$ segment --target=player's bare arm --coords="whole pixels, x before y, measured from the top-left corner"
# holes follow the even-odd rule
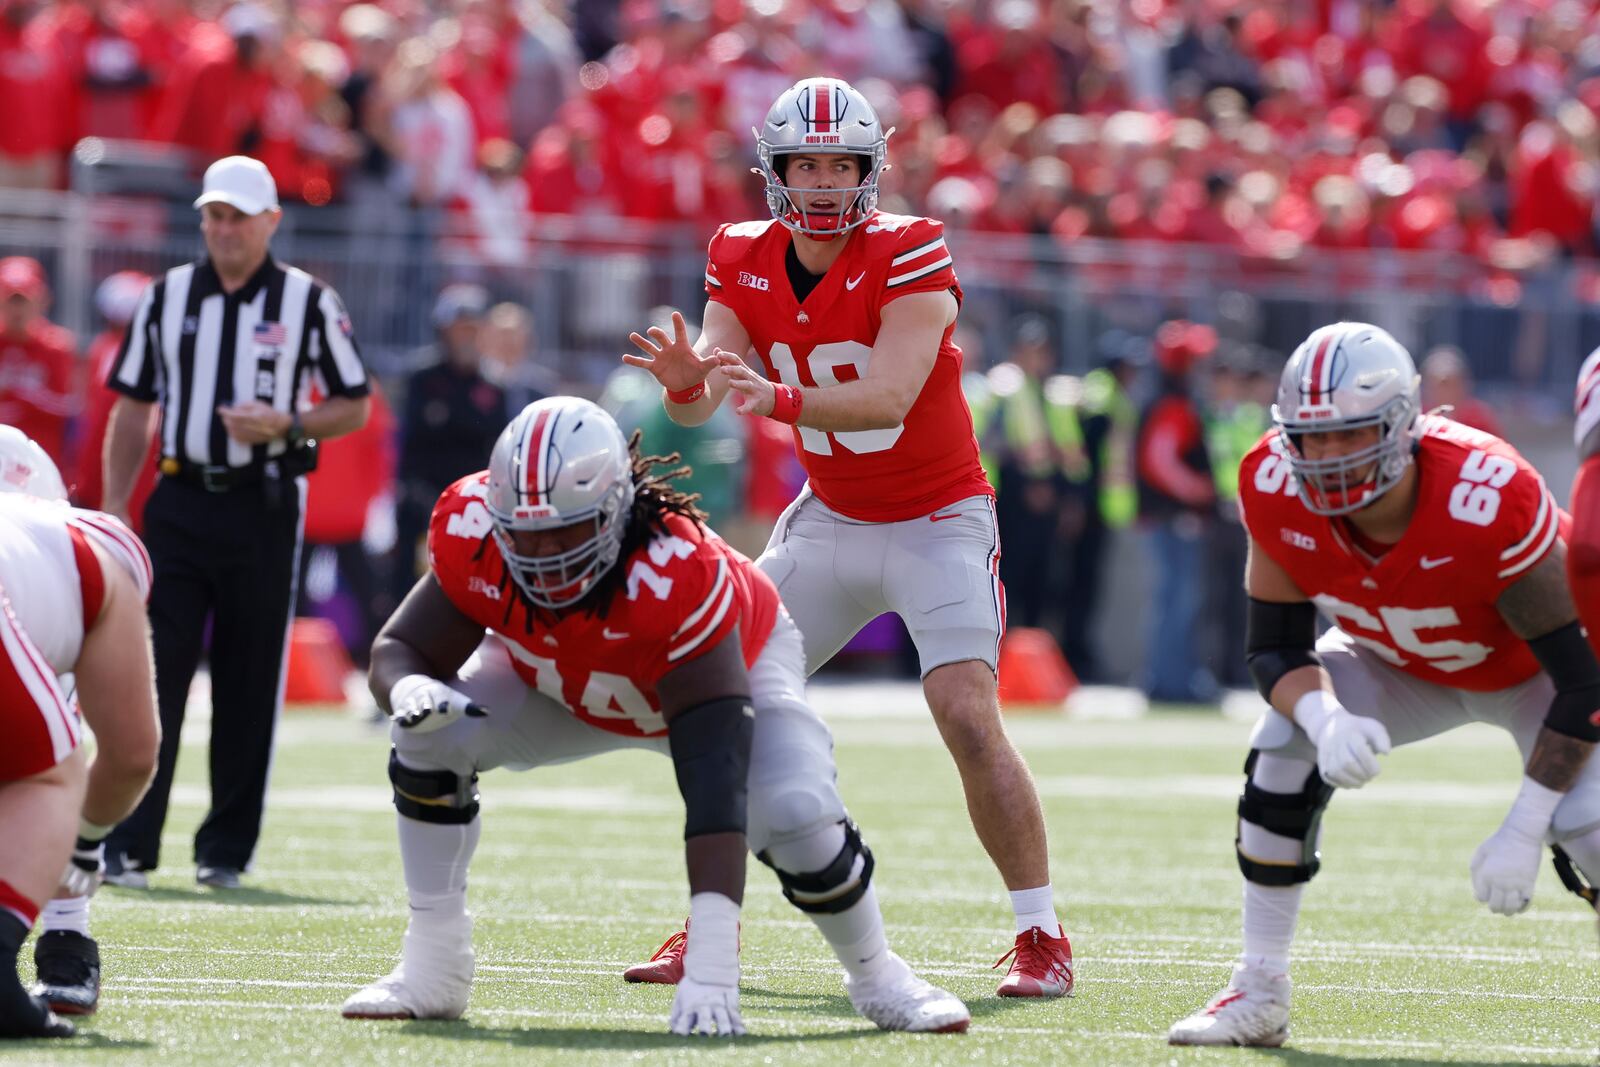
[[[394,714],[391,698],[395,685],[408,677],[419,676],[436,679],[453,678],[484,638],[484,629],[466,616],[450,601],[431,572],[420,579],[374,640],[370,657],[369,688],[378,705],[387,713]]]
[[[104,597],[99,617],[86,623],[86,633],[74,674],[82,715],[94,732],[97,743],[82,811],[85,822],[102,827],[112,827],[133,811],[155,772],[161,732],[154,687],[148,621],[144,600],[132,576],[97,544],[92,546],[104,578]]]
[[[884,306],[866,375],[857,380],[820,388],[802,388],[798,424],[813,429],[836,432],[894,428],[903,422],[932,371],[944,332],[955,319],[959,307],[953,293],[946,291],[909,294]],[[775,404],[775,385],[729,350],[719,355],[731,389],[740,395],[738,412],[771,415]]]
[[[1558,690],[1525,771],[1531,779],[1558,793],[1570,789],[1595,747],[1594,736],[1600,729],[1593,717],[1600,714],[1600,667],[1577,622],[1577,613],[1568,587],[1564,544],[1558,540],[1543,560],[1503,592],[1496,606],[1510,629],[1528,642]]]
[[[1389,753],[1392,744],[1385,727],[1374,719],[1353,714],[1338,701],[1330,676],[1316,653],[1316,609],[1283,568],[1270,558],[1252,537],[1248,548],[1246,588],[1249,599],[1246,632],[1247,664],[1260,692],[1280,712],[1299,725],[1317,748],[1318,771],[1329,784],[1343,788],[1359,788],[1380,772],[1376,756]]]
[[[727,392],[727,382],[723,373],[715,373],[719,366],[718,351],[744,354],[750,347],[749,335],[733,311],[720,303],[708,301],[703,312],[701,335],[693,344],[689,342],[686,323],[680,312],[672,315],[672,336],[660,327],[649,327],[648,336],[632,333],[629,338],[642,354],[622,354],[622,362],[649,371],[669,394],[691,391],[702,384],[705,390],[687,402],[676,402],[670,394],[663,399],[668,416],[681,425],[698,426],[709,420]]]
[[[667,728],[679,784],[688,812],[685,847],[691,893],[715,892],[741,904],[746,875],[746,787],[753,722],[748,681],[737,626],[714,649],[664,675],[657,684],[657,694]]]

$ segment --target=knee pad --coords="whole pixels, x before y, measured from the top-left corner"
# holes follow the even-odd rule
[[[845,819],[843,824],[845,839],[840,851],[827,866],[815,872],[795,873],[786,871],[774,863],[768,849],[757,853],[757,858],[775,871],[780,882],[784,896],[801,911],[818,914],[836,914],[847,910],[860,901],[867,891],[874,868],[874,857],[851,820]]]
[[[1295,793],[1278,793],[1259,788],[1250,779],[1262,750],[1252,749],[1244,768],[1246,780],[1238,808],[1240,831],[1236,836],[1236,849],[1240,870],[1247,880],[1259,885],[1283,887],[1309,882],[1320,869],[1320,855],[1317,849],[1318,831],[1322,815],[1334,791],[1312,767],[1302,791]],[[1243,848],[1242,829],[1245,822],[1277,835],[1301,841],[1299,862],[1265,860],[1247,855]]]
[[[393,786],[394,804],[401,815],[425,822],[450,825],[468,824],[477,817],[480,808],[476,773],[465,779],[448,770],[427,771],[410,768],[401,762],[392,748],[387,772]]]

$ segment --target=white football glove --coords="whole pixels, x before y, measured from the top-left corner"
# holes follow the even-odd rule
[[[99,886],[104,868],[104,841],[90,842],[79,836],[67,866],[60,880],[57,897],[64,898],[91,896]]]
[[[670,1017],[669,1026],[672,1033],[682,1035],[698,1034],[724,1036],[742,1035],[746,1033],[739,1011],[737,985],[728,986],[700,983],[686,974],[677,985]]]
[[[1319,774],[1328,784],[1342,788],[1359,788],[1375,777],[1381,769],[1376,757],[1391,752],[1391,741],[1385,726],[1376,720],[1352,714],[1325,690],[1315,690],[1301,697],[1294,707],[1294,718],[1315,744]]]
[[[669,1030],[678,1035],[702,1034],[732,1037],[746,1033],[738,1008],[739,950],[739,926],[740,906],[729,898],[713,891],[692,894],[689,924],[690,935],[684,949],[684,974],[677,986],[669,1020]]]
[[[390,695],[391,717],[399,727],[419,733],[432,732],[458,721],[463,717],[484,717],[488,712],[466,695],[452,688],[440,680],[420,674],[403,676],[392,688]]]
[[[1543,841],[1556,807],[1564,795],[1525,777],[1522,788],[1501,826],[1475,851],[1470,867],[1476,899],[1498,914],[1513,915],[1526,909],[1533,896],[1543,852]]]

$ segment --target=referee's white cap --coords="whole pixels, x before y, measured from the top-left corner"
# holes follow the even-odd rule
[[[245,214],[254,215],[279,208],[276,185],[268,169],[262,162],[247,156],[235,155],[220,159],[211,164],[205,171],[202,194],[193,202],[196,209],[208,203],[219,202],[229,204]]]

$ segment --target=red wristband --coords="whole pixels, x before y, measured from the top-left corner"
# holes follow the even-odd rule
[[[689,388],[681,390],[666,390],[666,398],[672,402],[680,405],[692,403],[704,395],[707,389],[703,381]]]
[[[770,416],[774,420],[791,425],[796,424],[801,413],[802,403],[802,394],[799,388],[780,383],[774,383],[774,406]]]

